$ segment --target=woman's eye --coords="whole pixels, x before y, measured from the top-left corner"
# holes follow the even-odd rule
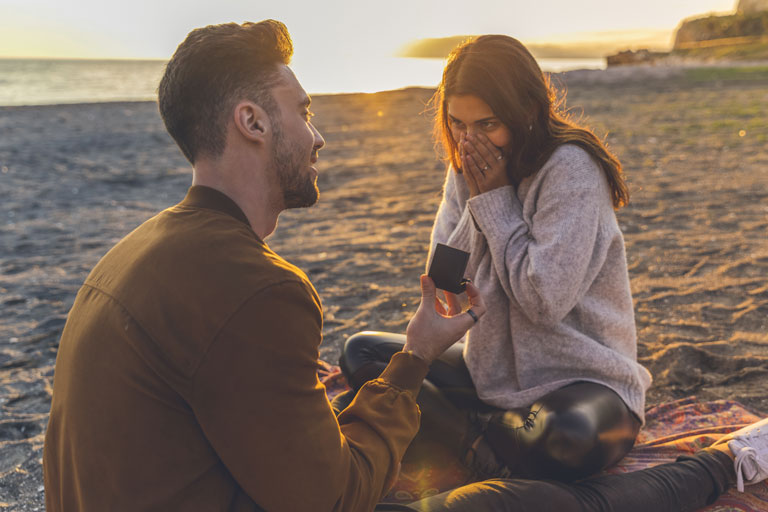
[[[482,129],[486,131],[490,131],[496,128],[498,123],[495,121],[487,121],[489,122],[484,122],[482,125]]]

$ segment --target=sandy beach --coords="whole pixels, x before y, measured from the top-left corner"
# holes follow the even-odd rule
[[[632,203],[617,214],[625,236],[638,330],[640,361],[654,374],[647,405],[695,394],[700,400],[735,399],[765,416],[768,411],[768,67],[745,72],[686,68],[631,68],[570,72],[554,78],[568,89],[568,106],[585,119],[621,159],[631,187]],[[182,199],[192,179],[189,166],[165,131],[153,102],[0,108],[0,350],[0,510],[44,510],[41,457],[59,336],[78,288],[94,264],[117,241],[150,216]],[[418,276],[423,271],[431,224],[438,205],[446,166],[436,158],[427,103],[432,90],[410,89],[383,93],[314,97],[315,122],[327,141],[319,160],[321,199],[315,208],[285,212],[268,245],[309,274],[323,301],[325,323],[321,358],[335,364],[345,337],[365,329],[403,332],[419,301]]]

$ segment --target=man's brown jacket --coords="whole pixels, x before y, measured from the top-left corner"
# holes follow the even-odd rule
[[[399,460],[417,430],[420,414],[413,398],[427,370],[425,362],[409,354],[397,353],[380,379],[368,383],[336,420],[317,375],[322,313],[319,297],[304,273],[278,256],[252,231],[242,211],[227,197],[211,188],[193,186],[184,201],[150,219],[122,240],[99,262],[80,289],[63,332],[56,364],[52,408],[43,452],[47,511],[248,511],[370,511],[393,480]]]

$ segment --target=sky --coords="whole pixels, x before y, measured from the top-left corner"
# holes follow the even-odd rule
[[[201,26],[232,21],[257,21],[271,17],[284,22],[292,35],[295,51],[292,68],[301,76],[314,77],[313,88],[319,91],[333,87],[322,82],[331,69],[351,78],[368,73],[379,73],[374,79],[384,88],[389,87],[383,59],[392,58],[415,40],[487,33],[509,34],[526,43],[567,43],[573,41],[619,40],[618,49],[670,45],[674,28],[686,17],[734,10],[736,0],[384,0],[377,1],[356,0],[0,0],[0,57],[168,59],[189,31]],[[440,63],[433,71],[425,64],[413,70],[399,69],[399,73],[439,73]]]
[[[614,37],[626,31],[672,31],[683,18],[704,13],[730,11],[735,7],[735,0],[527,0],[385,0],[374,2],[363,0],[325,0],[321,1],[275,0],[0,0],[0,57],[147,58],[167,59],[189,31],[199,26],[230,21],[253,21],[272,18],[285,22],[295,42],[296,58],[324,60],[330,56],[349,57],[391,55],[415,39],[469,34],[506,33],[528,43],[590,37],[596,33],[612,33]]]

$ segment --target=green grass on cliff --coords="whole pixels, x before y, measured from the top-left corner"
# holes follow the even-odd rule
[[[732,60],[768,60],[768,43],[761,42],[698,48],[683,50],[673,50],[672,55],[695,59]]]
[[[768,80],[768,66],[736,66],[732,67],[710,67],[694,68],[685,70],[685,75],[687,79],[693,82],[705,82],[729,80],[751,81]]]

